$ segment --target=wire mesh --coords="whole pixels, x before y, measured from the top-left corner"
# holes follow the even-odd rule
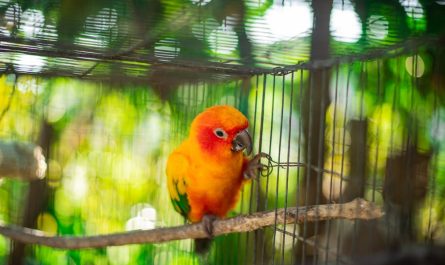
[[[435,37],[421,37],[398,43],[400,36],[390,31],[383,42],[375,32],[361,40],[361,46],[346,46],[333,41],[334,59],[306,62],[309,38],[292,39],[272,46],[256,45],[257,68],[245,63],[243,57],[218,53],[233,46],[233,29],[238,21],[230,16],[220,23],[206,19],[204,2],[190,8],[171,4],[165,14],[168,18],[198,10],[199,20],[191,26],[196,38],[209,38],[217,56],[199,60],[181,57],[181,42],[173,38],[142,37],[134,28],[118,22],[133,15],[115,1],[112,8],[105,8],[88,17],[83,29],[71,46],[59,43],[55,24],[49,20],[28,37],[20,38],[14,33],[24,31],[26,19],[39,17],[38,12],[25,14],[12,2],[3,10],[5,20],[15,26],[12,31],[0,26],[0,69],[3,74],[0,81],[0,136],[2,140],[37,142],[42,146],[48,161],[48,173],[45,179],[31,184],[13,179],[0,179],[0,218],[7,223],[36,227],[50,234],[65,235],[88,235],[184,224],[184,220],[174,212],[167,195],[164,173],[166,155],[187,136],[191,120],[207,107],[219,104],[233,105],[248,116],[256,151],[270,155],[262,159],[264,170],[242,190],[239,203],[230,215],[318,204],[347,202],[359,196],[384,207],[386,214],[382,219],[371,221],[330,220],[312,223],[276,225],[251,232],[217,237],[207,258],[209,264],[352,264],[355,259],[389,249],[395,244],[418,243],[439,244],[444,242],[444,111],[443,103],[444,77],[442,41]],[[56,250],[38,246],[28,247],[16,255],[26,256],[30,261],[65,264],[203,264],[200,257],[193,255],[192,240],[162,244],[116,247],[93,250]],[[5,264],[19,247],[5,238],[0,238],[0,262]],[[267,35],[261,16],[257,14],[244,21],[249,25],[261,27],[252,35]],[[27,65],[21,61],[24,55],[39,56],[43,63]],[[374,18],[364,26],[371,28],[375,23],[386,29],[385,18]],[[406,2],[403,7],[410,8],[412,17],[421,15],[417,6]],[[346,11],[353,6],[335,1],[335,9]],[[389,23],[396,23],[398,18],[388,5]],[[35,204],[42,209],[24,212],[24,207]],[[37,219],[37,224],[22,223],[27,219]],[[251,9],[262,3],[247,3]],[[350,54],[372,48],[371,52]],[[175,25],[159,25],[158,30]]]
[[[257,152],[266,152],[269,156],[262,160],[265,166],[259,177],[243,190],[240,202],[234,213],[246,213],[313,204],[346,202],[356,197],[363,197],[385,207],[386,215],[381,221],[349,221],[343,220],[273,226],[252,232],[216,238],[209,260],[215,264],[350,264],[353,258],[374,253],[398,242],[434,242],[443,237],[437,205],[441,204],[440,175],[443,168],[441,158],[441,104],[437,93],[443,86],[439,51],[436,61],[425,68],[419,68],[420,62],[436,53],[436,47],[421,46],[410,54],[348,63],[337,62],[327,67],[310,69],[305,66],[298,70],[275,74],[268,73],[219,84],[200,82],[187,83],[174,90],[166,108],[162,100],[151,90],[125,89],[113,92],[100,84],[88,83],[89,88],[80,89],[84,81],[64,90],[56,87],[67,81],[42,80],[13,74],[3,77],[5,101],[1,122],[17,127],[26,123],[24,119],[45,120],[53,126],[66,123],[61,139],[47,145],[49,158],[48,177],[44,182],[50,187],[48,212],[40,216],[39,226],[43,228],[53,221],[48,216],[56,214],[61,198],[61,187],[67,185],[81,185],[72,180],[70,165],[62,162],[72,156],[79,171],[82,163],[86,169],[117,162],[120,148],[127,149],[127,162],[133,164],[139,152],[144,152],[157,166],[151,165],[149,170],[162,189],[164,162],[162,158],[187,135],[189,122],[206,107],[218,104],[233,105],[247,113],[250,120],[253,139]],[[115,222],[123,222],[122,216],[115,210],[130,206],[116,197],[110,201],[111,209],[102,204],[81,214],[87,218],[84,229],[67,232],[92,234],[119,231],[119,225],[99,228],[102,218],[117,218]],[[23,218],[20,205],[26,204],[23,195],[26,184],[5,179],[1,186],[5,196],[17,199],[1,212],[10,223],[19,223]],[[191,241],[155,246],[141,246],[137,253],[150,253],[157,262],[168,263],[192,252]],[[171,121],[155,130],[168,132],[161,149],[148,151],[139,149],[149,143],[144,139],[151,130],[147,120],[153,121],[165,119]],[[2,126],[2,135],[8,139],[23,140],[37,138],[42,126],[31,122],[31,128],[23,131]],[[77,95],[71,106],[74,119],[68,122],[60,113],[69,111],[53,98],[60,97],[66,101],[66,95]],[[133,179],[141,173],[127,171],[123,164],[110,173],[123,181]],[[114,119],[140,121],[139,129],[132,131],[120,131]],[[90,172],[95,180],[89,188],[104,196],[102,175],[110,174],[105,172]],[[160,225],[181,224],[183,220],[173,214],[170,220],[164,219]],[[134,186],[128,183],[122,186],[122,194],[134,194]],[[127,97],[127,106],[113,106],[116,97]],[[316,101],[317,85],[329,91]],[[58,215],[58,233],[62,233],[65,220]],[[40,256],[47,250],[35,246],[32,255]],[[82,150],[82,141],[96,146],[90,151]],[[28,94],[30,98],[23,107],[16,101]],[[326,107],[322,112],[308,112],[314,105]],[[436,78],[421,79],[427,70]],[[110,248],[106,255],[112,256],[121,251]],[[42,90],[45,83],[52,84],[53,88]],[[312,132],[317,123],[319,128],[317,135]],[[167,204],[164,199],[155,203]]]
[[[155,1],[136,3],[113,1],[106,3],[83,3],[84,13],[81,17],[71,15],[69,5],[56,2],[41,4],[45,7],[13,1],[1,1],[0,8],[3,23],[0,27],[0,61],[5,64],[29,65],[24,67],[17,67],[15,71],[43,76],[68,76],[110,81],[110,76],[125,78],[134,82],[146,82],[149,77],[147,70],[153,64],[185,69],[190,65],[200,69],[224,74],[249,73],[277,67],[286,67],[310,59],[310,38],[312,31],[311,4],[305,0],[266,2],[250,1],[230,2],[193,1],[189,3],[169,2],[160,4]],[[396,3],[364,3],[357,5],[350,1],[333,1],[332,55],[342,57],[354,53],[361,53],[394,45],[406,39],[408,30],[415,32],[426,27],[425,12],[443,7],[434,3],[422,3],[407,1]],[[340,25],[344,16],[350,17],[354,23],[351,30],[354,36],[342,37],[342,27],[336,29],[334,25]],[[365,30],[361,36],[357,31],[361,19]],[[51,12],[60,12],[61,20],[55,19]],[[254,60],[261,69],[250,69]],[[196,52],[196,48],[209,48],[204,53]],[[345,41],[360,43],[345,45]],[[407,22],[403,23],[401,17],[406,17]],[[293,14],[301,15],[300,19]],[[288,27],[293,23],[296,27]]]

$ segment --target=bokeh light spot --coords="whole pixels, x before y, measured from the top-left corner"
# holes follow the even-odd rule
[[[249,35],[255,43],[268,45],[280,41],[287,40],[298,37],[307,37],[311,32],[313,20],[312,12],[308,3],[301,1],[289,1],[291,2],[286,2],[282,5],[275,4],[270,8],[267,11],[264,16],[264,22],[260,23],[254,23],[249,27],[247,29]]]
[[[419,55],[415,55],[417,56],[410,56],[406,58],[405,65],[407,71],[410,75],[418,78],[422,76],[424,76],[423,75],[425,71],[425,64],[421,56]]]
[[[209,37],[210,46],[213,52],[220,54],[230,54],[236,49],[238,42],[236,33],[234,31],[233,26],[229,25],[223,25],[212,31]]]
[[[370,37],[375,39],[382,40],[386,38],[388,34],[389,24],[388,20],[383,16],[373,15],[368,19],[367,28]]]
[[[22,54],[18,56],[18,57],[16,65],[18,70],[24,72],[36,73],[40,72],[43,68],[45,64],[45,61],[43,57],[34,55]]]
[[[354,42],[358,41],[361,35],[361,24],[357,15],[353,10],[333,9],[331,16],[331,29],[334,40],[345,42]]]
[[[207,4],[212,1],[210,0],[191,0],[192,3],[196,5],[200,5],[202,6]]]
[[[399,0],[400,3],[403,7],[408,17],[410,17],[416,19],[420,19],[424,17],[424,12],[422,7],[418,0]]]
[[[144,230],[153,229],[156,227],[157,215],[157,211],[149,204],[138,204],[134,206],[133,206],[131,211],[133,217],[128,220],[126,224],[126,229],[127,231],[134,230]]]
[[[21,26],[21,30],[23,31],[25,37],[29,38],[36,37],[36,35],[42,32],[45,19],[43,14],[42,11],[33,9],[28,9],[30,10],[27,10],[22,14],[20,22]]]
[[[37,218],[37,228],[42,231],[49,235],[56,235],[57,233],[58,228],[57,227],[57,223],[55,219],[50,213],[44,212],[45,213],[41,213]]]
[[[64,171],[63,186],[65,190],[70,191],[68,193],[72,200],[79,201],[83,200],[88,191],[88,187],[87,174],[86,168],[76,163],[65,167]]]

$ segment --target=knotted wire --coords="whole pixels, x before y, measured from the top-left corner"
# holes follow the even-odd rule
[[[344,180],[348,180],[348,176],[342,174],[338,172],[331,170],[329,170],[312,165],[308,166],[306,163],[300,162],[285,162],[275,161],[269,154],[265,153],[258,153],[253,159],[259,157],[260,168],[259,169],[259,176],[264,177],[272,176],[271,175],[272,173],[274,168],[280,167],[284,169],[284,168],[289,167],[307,167],[314,171],[319,172],[331,174],[339,177],[343,179]],[[261,164],[263,158],[268,162],[262,163]]]

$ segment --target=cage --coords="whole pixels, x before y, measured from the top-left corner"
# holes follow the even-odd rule
[[[445,242],[444,179],[444,73],[443,1],[216,1],[53,1],[0,1],[0,221],[0,259],[3,264],[396,264],[405,258],[440,263],[444,261],[442,246]],[[161,228],[184,225],[184,221],[171,204],[166,185],[165,166],[168,154],[186,138],[193,118],[207,107],[221,104],[234,106],[248,116],[255,152],[270,155],[261,160],[265,167],[241,192],[239,202],[227,218],[267,211],[275,215],[272,225],[246,232],[232,233],[215,237],[211,250],[204,259],[194,253],[191,239],[152,244],[119,244],[108,238],[90,247],[95,235],[132,235],[144,242],[143,233]],[[342,205],[360,197],[384,211],[384,216],[370,220],[342,218],[310,221],[306,214],[300,223],[287,223],[291,209],[298,211],[318,205]],[[277,214],[284,209],[284,222]]]

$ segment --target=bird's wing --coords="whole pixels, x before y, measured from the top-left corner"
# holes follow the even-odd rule
[[[167,183],[170,196],[171,200],[176,211],[186,218],[187,218],[190,211],[190,205],[188,199],[187,192],[187,177],[189,165],[189,159],[184,155],[178,152],[173,152],[168,159],[166,172],[167,176]]]

